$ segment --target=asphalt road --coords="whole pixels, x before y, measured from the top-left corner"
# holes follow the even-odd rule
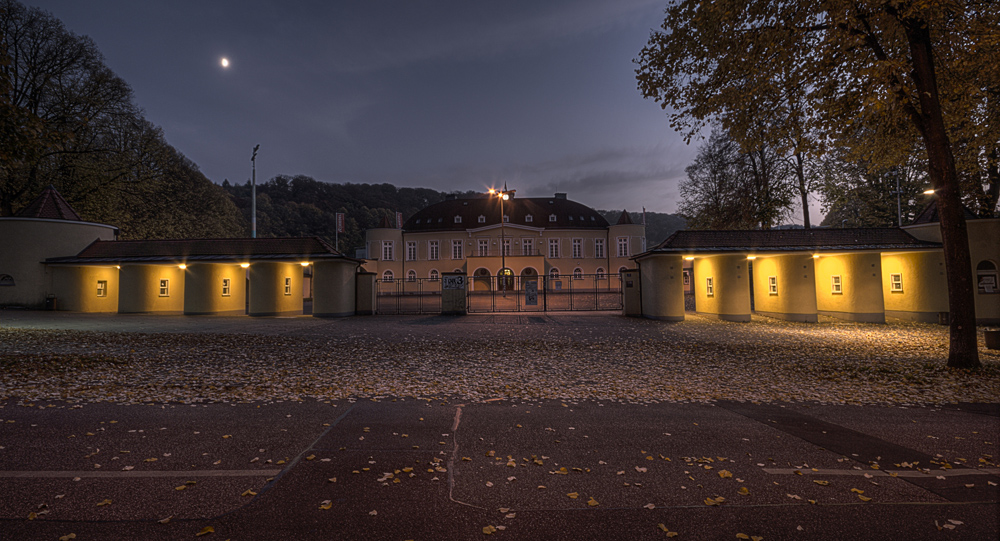
[[[994,405],[907,408],[723,402],[637,405],[608,402],[510,401],[471,403],[410,398],[356,401],[124,406],[112,404],[19,403],[11,398],[0,409],[0,540],[59,539],[72,533],[76,539],[189,539],[211,526],[204,539],[546,539],[665,539],[660,523],[680,539],[804,539],[997,539],[1000,526],[997,456],[1000,443],[1000,408]]]

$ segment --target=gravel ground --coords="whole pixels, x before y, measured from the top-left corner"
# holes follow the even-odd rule
[[[614,316],[550,319],[549,324],[527,323],[525,318],[353,318],[321,327],[304,317],[298,334],[176,332],[172,333],[108,332],[0,327],[0,400],[114,401],[124,403],[328,399],[386,397],[459,397],[473,402],[497,398],[542,399],[592,399],[628,402],[677,402],[727,399],[757,401],[809,401],[830,404],[939,404],[961,402],[996,402],[1000,396],[1000,352],[985,349],[980,332],[981,370],[974,372],[947,369],[947,327],[893,321],[886,325],[858,324],[826,320],[814,325],[759,318],[750,323],[728,323],[689,314],[683,323],[665,323]]]

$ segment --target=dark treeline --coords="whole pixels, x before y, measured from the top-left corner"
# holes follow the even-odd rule
[[[444,200],[448,193],[425,188],[397,187],[391,184],[337,184],[318,181],[307,176],[291,176],[280,175],[257,185],[257,233],[259,237],[302,236],[318,236],[333,244],[336,238],[336,213],[345,213],[345,232],[339,235],[340,250],[351,256],[355,250],[364,246],[364,230],[378,226],[384,216],[395,226],[396,212],[401,212],[404,221],[424,207]],[[651,247],[663,240],[673,232],[684,227],[684,221],[676,215],[647,212],[647,243]],[[251,208],[251,187],[249,183],[241,185],[224,182],[223,186],[241,212],[244,223],[249,227]],[[601,214],[612,224],[616,223],[621,214],[620,210],[605,211],[601,209]],[[642,213],[629,212],[634,223],[642,223]],[[480,192],[449,192],[461,196],[481,196]]]

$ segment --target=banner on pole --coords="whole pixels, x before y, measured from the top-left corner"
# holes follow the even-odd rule
[[[396,225],[397,229],[401,229],[402,227],[402,213],[400,212],[396,212]]]
[[[336,232],[341,233],[345,232],[345,213],[336,213]]]

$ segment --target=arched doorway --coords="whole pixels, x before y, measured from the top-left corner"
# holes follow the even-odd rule
[[[492,280],[491,274],[488,269],[480,267],[473,274],[473,291],[487,291],[491,290]]]
[[[497,277],[498,278],[497,287],[498,291],[512,291],[516,289],[513,271],[509,268],[503,268],[498,272]]]

